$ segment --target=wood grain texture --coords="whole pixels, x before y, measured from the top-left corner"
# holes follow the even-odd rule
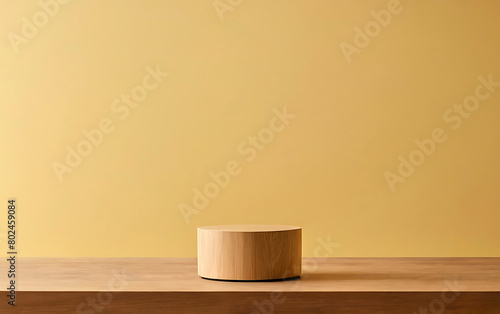
[[[0,304],[0,313],[327,313],[432,313],[430,306],[438,308],[440,300],[445,306],[443,311],[433,311],[437,313],[472,313],[487,314],[500,313],[500,258],[304,258],[301,280],[269,282],[230,282],[203,280],[198,276],[196,259],[192,258],[19,258],[18,305],[15,310],[7,306],[7,297]],[[0,263],[0,273],[6,274],[7,263]],[[95,300],[96,309],[89,305],[90,300]],[[452,302],[446,303],[455,296],[452,290],[459,293]],[[419,312],[421,307],[428,312]]]
[[[51,293],[29,292],[21,292],[19,298],[21,304],[14,309],[7,309],[5,304],[0,305],[0,313],[38,313],[42,314],[61,313],[75,313],[79,314],[102,313],[154,313],[197,314],[201,313],[214,314],[229,314],[236,313],[259,314],[283,313],[328,314],[332,313],[345,314],[374,314],[407,313],[430,314],[435,313],[468,314],[500,314],[500,293],[484,292],[463,292],[454,302],[445,305],[445,309],[431,311],[429,307],[436,300],[440,300],[442,294],[438,292],[380,292],[376,293],[364,292],[317,292],[313,293],[284,291],[283,292],[130,292],[114,293],[110,299],[109,303],[104,304],[98,303],[98,292],[55,292]],[[89,300],[96,300],[94,307],[89,305]]]
[[[268,225],[231,225],[227,226],[211,226],[198,228],[198,274],[205,278],[225,280],[273,280],[300,276],[302,252],[301,242],[302,232],[301,228],[292,226]]]

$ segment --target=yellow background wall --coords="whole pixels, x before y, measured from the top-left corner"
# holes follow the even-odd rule
[[[490,92],[483,84],[480,105],[467,119],[449,111],[475,93],[481,77],[500,82],[500,4],[494,1],[391,1],[221,0],[216,10],[212,1],[70,1],[52,8],[53,16],[21,43],[23,17],[44,19],[38,1],[1,1],[0,94],[1,163],[0,200],[6,202],[0,218],[1,246],[5,247],[7,198],[16,197],[18,206],[19,253],[25,256],[196,256],[196,226],[245,223],[302,225],[304,256],[318,256],[318,248],[330,241],[333,245],[319,253],[334,256],[500,256],[500,87]],[[182,203],[193,208],[193,189],[202,189],[213,180],[209,173],[222,171],[232,159],[240,172],[215,197],[186,223],[178,207]],[[429,138],[436,128],[444,141],[405,179],[390,186],[385,177],[388,171],[398,176],[399,155],[407,160],[417,146],[415,140]],[[86,139],[81,131],[96,129],[103,118],[108,124],[102,140],[72,171],[57,175],[53,163],[66,164],[67,145],[74,149]],[[166,75],[125,118],[126,104],[114,101],[143,83],[143,78],[158,66]],[[281,126],[273,111],[285,108],[294,118],[250,160],[248,136],[269,135],[269,122]],[[369,12],[389,9],[395,12],[386,26],[369,25],[376,34],[363,48],[355,47],[356,26],[361,29],[376,18]],[[349,45],[359,50],[347,56],[341,50]],[[149,86],[156,81],[146,78]]]

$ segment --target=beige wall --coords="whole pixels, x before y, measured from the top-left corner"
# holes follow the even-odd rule
[[[36,1],[3,1],[0,16],[0,92],[1,164],[0,199],[6,202],[0,218],[0,232],[5,235],[7,198],[17,197],[18,209],[19,252],[23,256],[196,256],[196,226],[241,223],[287,224],[303,226],[304,256],[500,256],[500,124],[500,86],[483,82],[489,79],[500,82],[500,4],[493,1],[308,1],[304,0],[246,1],[186,1],[72,1],[47,8],[49,17]],[[68,148],[86,156],[68,156]],[[195,188],[207,195],[195,198]],[[134,94],[129,103],[121,95]]]

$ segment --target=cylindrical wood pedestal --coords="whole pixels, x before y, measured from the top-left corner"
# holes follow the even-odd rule
[[[289,278],[300,276],[302,252],[301,239],[302,229],[299,227],[279,225],[229,225],[225,226],[210,226],[198,228],[198,273],[201,277],[210,279],[252,281],[257,280],[273,280]]]

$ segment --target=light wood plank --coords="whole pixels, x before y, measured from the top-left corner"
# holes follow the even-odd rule
[[[123,291],[198,291],[202,292],[221,291],[265,291],[278,290],[339,292],[352,291],[358,292],[365,291],[418,291],[423,292],[442,291],[446,280],[457,280],[460,286],[466,287],[463,291],[500,291],[500,258],[304,258],[302,276],[300,280],[269,282],[226,282],[201,279],[197,274],[197,263],[195,258],[21,258],[18,262],[20,291],[96,291],[108,288],[109,281],[115,277],[115,273],[122,273],[128,284],[123,287]],[[2,262],[0,273],[6,274],[6,264]]]

